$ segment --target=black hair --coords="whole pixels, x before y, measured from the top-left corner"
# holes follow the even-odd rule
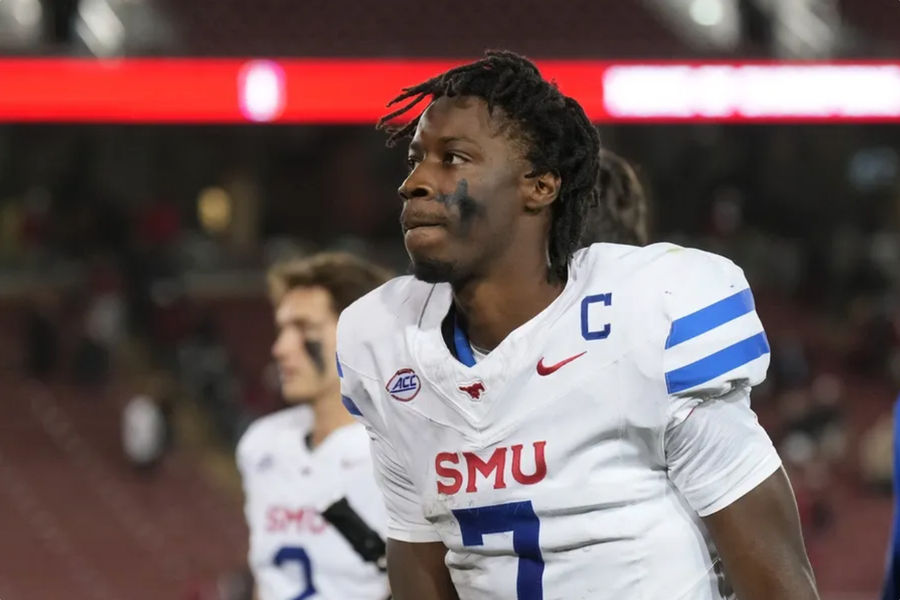
[[[609,242],[642,246],[647,244],[649,236],[649,203],[640,180],[632,166],[623,158],[605,149],[600,151],[600,170],[597,182],[598,205],[588,218],[582,234],[581,246],[586,246],[598,242]]]
[[[481,60],[452,69],[417,85],[407,88],[387,105],[404,104],[379,120],[378,127],[389,131],[389,147],[401,139],[411,137],[418,123],[421,113],[407,124],[391,129],[388,123],[411,110],[428,97],[435,100],[441,97],[473,96],[485,99],[490,114],[498,107],[527,145],[526,157],[533,167],[530,177],[552,172],[561,178],[558,196],[551,206],[551,224],[549,242],[550,278],[561,281],[566,280],[571,256],[580,246],[583,227],[591,210],[596,206],[600,143],[598,132],[575,100],[562,94],[554,83],[544,79],[534,64],[524,57],[509,51],[488,51]]]

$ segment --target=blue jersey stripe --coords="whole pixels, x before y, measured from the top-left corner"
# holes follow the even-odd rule
[[[755,307],[751,289],[746,289],[686,316],[673,321],[666,344],[667,349],[689,340],[752,311]]]
[[[363,416],[361,412],[351,398],[347,396],[343,395],[341,397],[343,405],[350,414],[357,416]]]
[[[894,407],[894,482],[894,518],[892,535],[888,549],[887,564],[887,571],[881,600],[896,600],[900,591],[900,397],[897,402]]]
[[[704,383],[745,364],[769,352],[769,346],[764,331],[688,365],[669,371],[665,375],[668,393],[674,394]]]
[[[337,371],[339,378],[343,378],[343,373],[339,357],[336,352],[335,356],[337,368]]]

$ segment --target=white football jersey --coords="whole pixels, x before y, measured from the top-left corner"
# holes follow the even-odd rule
[[[305,439],[312,429],[313,415],[307,407],[298,406],[284,409],[255,421],[242,436],[237,449],[237,461],[242,477],[245,496],[245,513],[250,531],[249,563],[255,579],[259,600],[384,600],[389,594],[386,576],[371,563],[363,561],[341,534],[323,519],[318,509],[343,496],[368,525],[382,536],[386,536],[386,512],[375,482],[367,432],[360,423],[344,426],[333,432],[313,451],[308,448]]]
[[[337,332],[345,404],[369,428],[378,477],[388,508],[388,537],[409,542],[441,541],[449,549],[445,560],[461,599],[707,600],[733,597],[714,547],[700,518],[726,507],[769,477],[780,465],[779,457],[749,407],[749,388],[764,379],[770,351],[742,270],[722,257],[665,243],[642,248],[598,243],[575,254],[565,289],[551,304],[476,363],[457,329],[457,359],[445,343],[440,327],[453,301],[449,284],[428,284],[409,277],[396,278],[358,301],[342,314]]]

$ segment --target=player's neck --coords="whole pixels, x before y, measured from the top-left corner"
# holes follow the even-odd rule
[[[559,295],[564,287],[564,282],[548,282],[548,268],[544,262],[528,265],[527,261],[520,261],[515,265],[507,265],[493,269],[488,276],[471,280],[460,286],[454,286],[454,303],[466,323],[466,332],[471,344],[486,350],[492,350],[511,332],[537,315]]]
[[[331,393],[316,400],[312,405],[314,420],[310,441],[313,448],[318,446],[332,433],[339,428],[355,423],[355,418],[342,406],[339,389],[336,393]]]

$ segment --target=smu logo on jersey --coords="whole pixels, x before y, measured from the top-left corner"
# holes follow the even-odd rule
[[[400,401],[407,402],[412,400],[417,394],[420,389],[420,383],[417,375],[411,368],[405,368],[397,371],[385,386],[389,394],[394,398]]]
[[[468,385],[462,385],[458,386],[459,390],[467,394],[471,399],[475,400],[479,400],[481,396],[486,390],[484,383],[480,381],[477,381],[473,383]]]
[[[453,495],[460,491],[465,483],[465,493],[478,492],[478,475],[485,481],[489,481],[493,476],[493,489],[503,489],[507,487],[507,476],[524,485],[533,485],[544,479],[547,473],[545,454],[546,440],[532,443],[530,462],[533,466],[530,473],[526,474],[523,470],[522,463],[523,445],[519,444],[508,447],[501,446],[495,449],[486,461],[473,452],[454,453],[450,452],[439,452],[435,458],[435,470],[438,478],[437,489],[440,494]],[[507,471],[507,457],[511,465]]]
[[[272,505],[267,507],[266,514],[266,523],[265,527],[267,532],[284,532],[290,530],[297,532],[307,532],[315,534],[320,534],[326,529],[327,525],[323,517],[312,507],[305,507],[293,508],[281,505]]]

